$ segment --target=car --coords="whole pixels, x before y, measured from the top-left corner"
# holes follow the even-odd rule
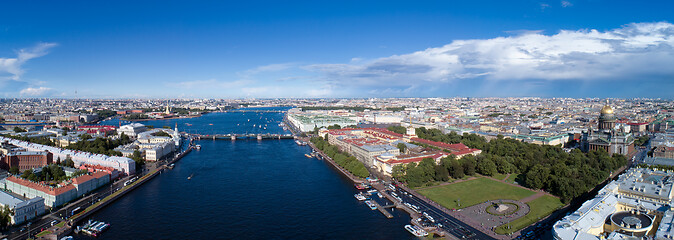
[[[56,225],[58,222],[57,220],[53,220],[50,224],[52,226]]]

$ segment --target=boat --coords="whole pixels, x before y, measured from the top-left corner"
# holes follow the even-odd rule
[[[191,180],[194,174],[192,173],[187,179],[187,180]]]
[[[365,202],[371,210],[376,210],[377,208],[371,200],[369,200],[365,201]]]
[[[305,154],[306,157],[308,158],[312,158],[313,156],[309,154]]]
[[[171,164],[167,167],[170,169],[173,169],[175,165],[176,164]]]
[[[378,197],[380,198],[384,198],[384,197],[381,193],[377,193]]]
[[[303,146],[308,145],[306,144],[308,143],[304,142],[298,140],[295,140],[295,143],[298,145]]]
[[[354,196],[357,200],[362,201],[367,199],[360,193],[356,194],[354,194]]]
[[[80,232],[96,237],[100,235],[103,231],[107,230],[110,226],[110,224],[100,221],[95,221],[89,220],[85,225],[80,228],[78,225],[78,228],[79,232]]]
[[[404,228],[409,232],[415,236],[419,237],[423,237],[428,235],[428,233],[424,230],[414,225],[405,225]]]
[[[198,150],[202,149],[201,148],[201,145],[197,144],[196,146],[195,144],[195,149]]]
[[[362,183],[358,184],[354,184],[354,185],[356,188],[356,189],[360,190],[369,189],[370,187],[369,185]]]
[[[193,125],[189,123],[185,123],[185,125],[190,126],[191,126]]]

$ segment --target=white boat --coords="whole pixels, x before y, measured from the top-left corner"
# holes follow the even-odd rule
[[[415,236],[419,237],[423,237],[428,235],[428,233],[424,230],[414,225],[405,225],[404,228],[409,232]]]
[[[367,199],[360,193],[356,194],[354,194],[354,196],[357,200],[362,201]]]
[[[371,210],[376,210],[377,208],[372,201],[369,200],[365,201],[365,202]]]
[[[201,145],[197,144],[198,145],[195,145],[196,150],[200,150],[201,149]]]

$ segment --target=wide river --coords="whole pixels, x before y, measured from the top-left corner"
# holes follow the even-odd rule
[[[363,203],[356,200],[353,196],[357,191],[349,180],[342,176],[326,162],[314,158],[308,159],[303,155],[311,151],[309,147],[296,145],[293,140],[241,140],[237,141],[213,140],[201,140],[202,149],[189,154],[177,163],[175,168],[164,172],[92,216],[93,219],[111,223],[111,228],[97,239],[414,239],[402,226],[409,223],[409,215],[399,210],[393,210],[394,218],[389,220],[377,211],[372,211]],[[180,131],[205,134],[222,133],[288,133],[278,126],[283,117],[282,113],[211,113],[198,118],[151,121],[141,122],[157,127],[178,125]],[[103,123],[117,125],[116,119]],[[78,234],[77,239],[90,239]],[[191,180],[186,180],[191,174],[195,174]]]

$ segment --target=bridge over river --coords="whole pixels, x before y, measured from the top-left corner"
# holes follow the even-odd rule
[[[209,135],[203,134],[188,134],[192,139],[199,140],[203,139],[222,140],[242,140],[255,139],[259,140],[276,139],[294,139],[294,136],[291,134],[213,134]]]

